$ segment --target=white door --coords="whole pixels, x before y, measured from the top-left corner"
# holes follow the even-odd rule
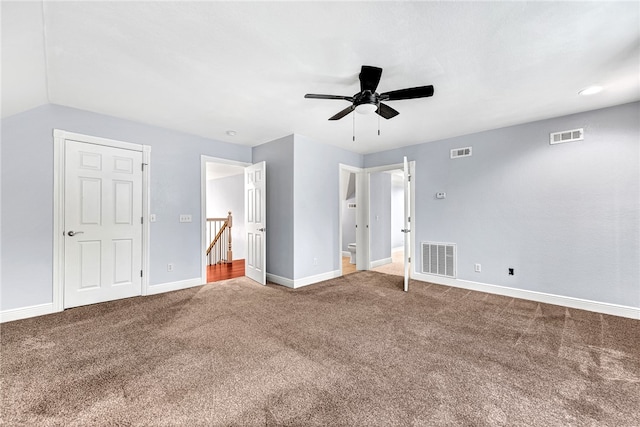
[[[410,220],[410,186],[411,177],[408,162],[406,157],[404,157],[404,229],[402,230],[404,234],[404,292],[408,291],[410,275],[410,250],[411,246],[410,237],[410,229],[411,225]]]
[[[246,239],[246,261],[245,270],[246,276],[263,285],[266,285],[266,164],[264,161],[254,165],[246,167],[244,172],[245,180],[245,217]]]
[[[141,295],[142,283],[142,152],[81,142],[65,140],[64,216],[64,307],[66,308]]]

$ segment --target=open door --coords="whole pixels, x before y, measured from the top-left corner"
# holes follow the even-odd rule
[[[411,246],[410,237],[410,193],[411,177],[407,157],[404,157],[404,163],[403,167],[404,171],[404,228],[402,231],[404,234],[404,291],[407,292],[408,290],[410,275],[410,263],[411,257],[410,250]]]
[[[247,277],[263,285],[266,285],[266,164],[265,161],[246,167],[244,172],[245,180],[245,217],[246,239],[246,260],[245,273]]]

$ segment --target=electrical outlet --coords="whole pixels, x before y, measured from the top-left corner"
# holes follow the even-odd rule
[[[170,262],[167,266],[167,270],[168,272],[172,272],[174,268],[174,265],[171,263]]]
[[[184,223],[191,223],[192,221],[192,215],[188,214],[181,214],[179,218],[179,222]]]
[[[481,264],[477,263],[475,265],[475,272],[481,272]]]
[[[318,260],[317,258],[313,258],[313,265],[316,266],[318,265]]]

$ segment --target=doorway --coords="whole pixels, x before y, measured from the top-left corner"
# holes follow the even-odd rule
[[[401,231],[404,227],[404,192],[403,169],[394,169],[372,173],[370,179],[370,205],[371,261],[372,270],[394,275],[404,276],[404,235]]]
[[[404,276],[404,290],[407,291],[409,280],[412,274],[411,258],[413,226],[412,219],[415,215],[415,186],[410,184],[415,173],[415,161],[408,162],[405,156],[404,163],[368,168],[361,174],[365,177],[363,189],[362,216],[364,216],[365,231],[359,241],[364,241],[365,265],[363,269],[370,270],[375,269],[388,273],[397,269],[400,265],[393,262],[402,258],[402,276]],[[398,187],[400,182],[402,176],[402,191],[391,192],[393,187]],[[403,223],[399,228],[398,215],[402,217]],[[401,239],[403,243],[402,250],[398,245]],[[392,202],[395,215],[392,215]]]
[[[244,172],[249,163],[236,162],[202,155],[203,169],[203,216],[204,220],[203,235],[203,257],[204,270],[202,276],[208,283],[245,276],[246,245],[245,218],[244,183]],[[217,236],[217,241],[212,245]]]
[[[359,207],[361,191],[359,189],[362,177],[362,169],[342,164],[339,164],[339,181],[340,185],[339,198],[339,222],[340,226],[339,237],[339,250],[338,250],[341,275],[346,275],[354,272],[358,270],[358,258],[361,257],[358,251],[358,244],[362,244],[359,239],[358,224],[361,214]]]

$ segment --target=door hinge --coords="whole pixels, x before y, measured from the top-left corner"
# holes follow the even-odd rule
[[[143,224],[143,217],[141,217],[141,224]]]
[[[140,277],[143,277],[143,270],[141,270],[140,273]]]
[[[145,164],[146,165],[148,164],[145,163],[141,163],[141,170],[144,171]]]
[[[408,220],[409,224],[411,222],[411,218],[409,215]]]
[[[408,262],[411,263],[411,257],[408,257]]]
[[[412,175],[410,174],[408,174],[408,182],[411,182],[411,179]]]

